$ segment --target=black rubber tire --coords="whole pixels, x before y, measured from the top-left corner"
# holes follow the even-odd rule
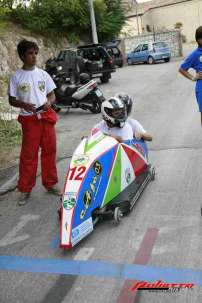
[[[167,63],[170,62],[170,58],[167,58],[163,60]]]
[[[128,59],[127,62],[128,65],[132,65],[133,64],[131,59]]]
[[[95,101],[93,104],[93,107],[89,110],[94,114],[99,114],[101,111],[101,103],[99,101]]]
[[[103,74],[102,77],[100,77],[101,82],[104,83],[108,83],[110,78],[110,75],[108,74]]]
[[[151,65],[155,63],[155,61],[153,57],[151,56],[149,56],[147,61],[149,65],[150,64]]]
[[[129,208],[131,208],[131,204],[130,201],[125,201],[120,205],[119,206],[119,207],[123,215],[128,215],[129,214],[131,209]]]
[[[154,181],[155,179],[156,174],[155,169],[153,166],[151,169],[151,180]]]
[[[117,224],[119,224],[123,216],[123,215],[119,207],[116,207],[114,210],[114,222]]]

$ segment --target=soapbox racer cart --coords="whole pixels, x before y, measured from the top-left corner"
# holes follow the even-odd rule
[[[103,135],[100,131],[90,137],[83,139],[75,151],[72,157],[65,181],[60,214],[61,232],[60,247],[70,249],[93,231],[95,225],[100,219],[111,218],[117,223],[119,223],[123,215],[131,211],[133,207],[148,183],[155,178],[155,169],[148,162],[148,151],[145,142],[135,140],[119,143],[114,138]]]

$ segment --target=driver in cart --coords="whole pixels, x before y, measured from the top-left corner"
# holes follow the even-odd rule
[[[133,139],[133,130],[130,124],[126,121],[127,119],[127,111],[126,106],[122,100],[120,98],[116,97],[112,97],[102,103],[101,110],[103,118],[103,120],[94,126],[92,130],[91,131],[91,135],[94,135],[97,131],[101,131],[104,134],[110,136],[114,138],[119,142],[121,143],[124,141]]]
[[[121,92],[116,94],[115,97],[120,99],[125,105],[126,106],[127,114],[128,117],[126,121],[131,125],[133,132],[134,137],[138,140],[144,139],[142,140],[146,141],[152,141],[152,137],[151,134],[149,134],[137,120],[130,117],[129,117],[131,113],[133,104],[133,100],[132,97],[125,93]]]

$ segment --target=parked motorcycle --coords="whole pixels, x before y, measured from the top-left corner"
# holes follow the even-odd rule
[[[66,73],[60,73],[52,76],[55,83],[57,87],[55,91],[56,98],[56,102],[52,108],[58,113],[61,109],[66,109],[68,112],[72,108],[80,108],[84,110],[88,110],[95,114],[100,113],[101,111],[101,104],[105,99],[102,92],[98,87],[98,83],[94,80],[90,80],[89,75],[84,73],[80,75],[80,84],[71,84],[71,80]]]

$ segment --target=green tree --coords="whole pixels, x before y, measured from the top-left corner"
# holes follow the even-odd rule
[[[0,0],[0,7],[6,8],[10,8],[8,9],[12,10],[16,1],[17,0]]]
[[[91,29],[89,8],[87,0],[33,0],[30,6],[25,10],[25,6],[20,5],[13,11],[12,15],[27,28],[34,32],[50,34],[61,36],[65,36],[70,40],[74,39],[78,40],[84,37],[91,37]],[[100,41],[107,40],[117,37],[125,21],[124,13],[121,4],[120,0],[94,0],[94,4],[97,26],[99,39]]]
[[[97,21],[98,29],[98,34],[101,41],[105,40],[111,40],[117,38],[122,28],[125,23],[126,19],[121,1],[122,0],[95,0],[95,12]],[[101,17],[100,14],[101,10],[102,12]],[[105,10],[104,8],[105,5]]]

